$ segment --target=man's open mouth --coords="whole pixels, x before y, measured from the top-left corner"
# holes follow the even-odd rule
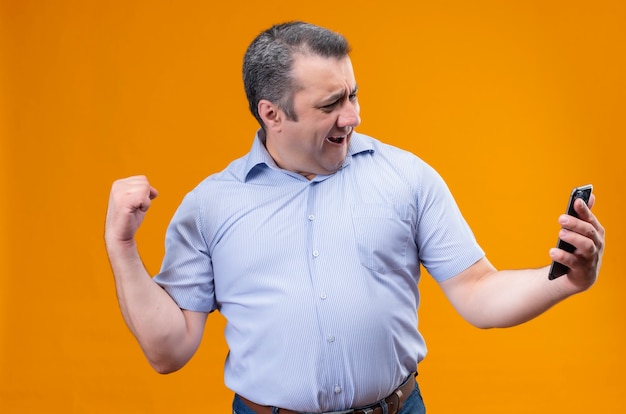
[[[336,144],[340,144],[343,143],[346,138],[346,136],[339,136],[337,137],[327,137],[327,140],[331,142]]]

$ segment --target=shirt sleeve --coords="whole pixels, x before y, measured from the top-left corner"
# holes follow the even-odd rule
[[[485,256],[484,252],[478,244],[468,224],[464,218],[448,187],[442,178],[432,167],[425,165],[422,177],[422,184],[418,192],[418,222],[417,243],[419,250],[420,259],[427,271],[439,282],[443,281],[452,277],[463,271]]]
[[[193,191],[186,196],[174,215],[168,227],[166,234],[166,250],[160,273],[154,277],[155,282],[164,288],[167,292],[182,309],[203,312],[210,312],[216,309],[214,289],[213,269],[208,249],[202,231],[202,222],[199,212],[197,199]]]

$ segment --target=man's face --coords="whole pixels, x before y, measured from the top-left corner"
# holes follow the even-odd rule
[[[273,128],[268,128],[266,144],[269,153],[280,167],[303,175],[310,179],[317,175],[324,175],[336,172],[342,165],[346,155],[353,129],[360,124],[359,106],[356,94],[357,87],[349,56],[341,59],[299,54],[294,58],[293,75],[299,88],[293,96],[293,106],[297,121],[288,119],[280,109],[281,122]]]

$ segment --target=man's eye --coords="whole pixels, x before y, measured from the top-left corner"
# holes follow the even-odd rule
[[[349,95],[349,100],[352,102],[356,101],[357,97],[357,94],[355,93]]]
[[[338,101],[337,101],[330,104],[322,106],[321,109],[327,111],[331,111],[337,105]]]

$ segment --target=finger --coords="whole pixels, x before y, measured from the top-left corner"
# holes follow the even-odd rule
[[[589,202],[587,204],[590,210],[593,206],[595,203],[595,194],[592,193],[590,196]]]
[[[563,241],[567,242],[575,247],[574,254],[586,257],[589,257],[596,253],[599,244],[594,237],[589,237],[586,235],[567,230],[568,229],[561,229],[559,233],[559,238]]]
[[[592,219],[595,223],[586,222],[571,216],[565,215],[560,222],[563,226],[559,233],[559,238],[564,241],[576,247],[575,253],[590,257],[590,256],[602,251],[604,242],[604,229],[594,217]]]
[[[554,248],[550,249],[550,255],[552,259],[571,268],[579,266],[583,264],[594,260],[601,248],[594,240],[580,234],[563,229],[559,233],[559,239],[574,246],[574,251],[570,253],[560,248]]]
[[[564,250],[555,247],[550,249],[549,254],[550,258],[555,261],[564,265],[571,269],[576,267],[579,261],[578,257],[574,253],[569,253]]]
[[[146,178],[142,183],[141,189],[139,190],[144,198],[142,199],[139,207],[141,211],[146,212],[149,208],[151,204],[151,201],[155,199],[158,195],[158,191],[152,186],[148,183]],[[146,189],[147,186],[147,195],[144,196]]]
[[[157,195],[156,191],[150,186],[146,184],[138,187],[132,191],[132,197],[131,195],[132,205],[135,206],[139,211],[146,212],[150,208],[152,201]]]
[[[559,222],[562,226],[571,230],[577,225],[579,221],[586,222],[591,224],[598,229],[599,223],[595,216],[591,211],[590,207],[581,199],[576,199],[574,204],[574,208],[578,218],[565,214],[561,215],[559,218]],[[591,197],[589,202],[591,206],[595,201],[595,197]]]
[[[576,201],[574,205],[574,209],[578,215],[579,218],[586,221],[590,221],[588,220],[592,215],[590,208],[591,203],[592,205],[592,200],[590,197],[589,202],[589,206],[583,199],[579,198],[580,199],[576,199]]]
[[[134,188],[141,192],[147,189],[147,193],[146,193],[148,200],[152,200],[158,196],[158,190],[151,185],[150,184],[146,176],[141,175],[135,176],[127,178],[128,183]]]
[[[592,193],[589,202],[587,206],[582,199],[576,202],[574,207],[580,219],[590,224],[593,228],[581,231],[581,233],[591,238],[596,238],[594,237],[603,238],[604,236],[604,229],[597,218],[590,209],[595,203],[595,197]]]
[[[559,218],[559,222],[562,227],[559,234],[560,238],[565,241],[576,246],[578,245],[577,239],[576,235],[582,238],[591,240],[593,244],[599,247],[603,242],[604,232],[603,228],[593,216],[586,218],[591,221],[585,221],[568,215],[564,215]]]

